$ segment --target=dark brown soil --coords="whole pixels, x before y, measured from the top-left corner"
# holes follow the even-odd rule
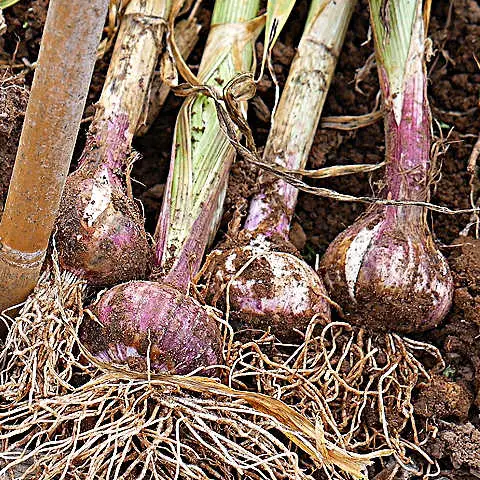
[[[480,470],[480,431],[470,423],[468,422],[462,425],[442,423],[440,433],[435,441],[430,447],[430,452],[433,458],[439,459],[445,457],[450,458],[453,469],[459,469],[462,467],[468,472],[478,479],[477,475]]]
[[[416,411],[421,415],[428,418],[442,419],[455,417],[461,421],[465,421],[468,417],[469,411],[471,407],[473,399],[472,393],[464,383],[456,382],[441,375],[435,375],[432,379],[431,383],[423,389],[419,395],[415,404]]]
[[[4,9],[4,16],[7,27],[3,35],[0,35],[0,212],[3,211],[3,207],[13,166],[28,98],[28,89],[33,77],[30,71],[20,69],[35,62],[38,52],[43,25],[46,18],[46,8],[49,0],[32,0],[25,2],[21,2],[10,8]]]
[[[48,4],[48,0],[32,0],[24,2],[20,2],[10,8],[4,10],[5,23],[7,24],[7,31],[0,40],[0,59],[15,65],[22,64],[22,63],[27,65],[35,62],[40,44],[41,32],[46,19],[46,15]]]
[[[11,174],[22,127],[24,112],[26,108],[28,97],[28,90],[24,87],[24,77],[15,78],[10,70],[5,69],[2,73],[0,69],[0,212],[2,211],[8,188],[8,184]]]
[[[444,417],[449,423],[440,423],[438,441],[432,445],[432,456],[440,461],[443,477],[451,479],[477,478],[480,467],[478,417],[480,402],[480,262],[480,241],[458,236],[470,221],[470,216],[431,214],[430,219],[437,242],[449,259],[456,285],[453,308],[442,326],[422,336],[440,348],[447,362],[446,368],[434,381],[433,386],[421,392],[417,399],[416,407],[435,422]],[[433,113],[435,134],[449,148],[438,159],[442,171],[432,197],[432,202],[454,208],[468,208],[470,191],[467,165],[470,154],[480,132],[480,69],[475,57],[480,51],[480,6],[476,0],[443,0],[433,2],[429,33],[433,43],[434,54],[429,64],[429,96]],[[365,114],[373,110],[379,88],[375,66],[364,68],[372,52],[372,41],[369,36],[367,0],[362,0],[357,7],[324,111],[324,116]],[[144,202],[148,230],[153,233],[163,193],[162,186],[165,182],[174,123],[181,101],[170,95],[161,114],[147,135],[135,142],[135,147],[144,157],[132,174],[141,183],[134,186],[134,193]],[[328,244],[365,209],[361,204],[339,202],[300,194],[295,220],[294,243],[310,263],[323,254]],[[380,122],[360,130],[344,131],[319,128],[310,157],[310,168],[339,164],[382,162],[384,151],[383,126]],[[14,64],[14,73],[21,71],[15,65],[32,63],[36,60],[47,0],[26,0],[4,11],[8,29],[0,41],[0,79],[4,77],[5,63]],[[33,74],[28,73],[15,82],[18,87],[7,89],[8,99],[0,93],[0,114],[7,112],[8,122],[0,115],[0,194],[4,194],[14,156],[27,95],[22,88],[25,77],[27,89]],[[255,189],[256,169],[239,159],[233,167],[219,239],[223,238],[228,226],[238,224]],[[274,52],[273,61],[280,84],[284,82],[306,15],[308,0],[300,0],[289,24]],[[273,104],[272,82],[265,76],[258,88],[258,95],[249,117],[258,146],[264,145],[268,131],[268,110]],[[319,185],[355,195],[378,193],[378,173],[370,177],[365,174],[321,181]],[[108,56],[97,64],[85,117],[92,113],[91,104],[98,98],[108,61]],[[199,45],[190,59],[192,66],[198,65],[206,32],[205,28]],[[203,24],[207,25],[213,1],[206,1],[200,15]],[[80,153],[85,138],[86,122],[76,149]],[[478,198],[478,183],[474,194]]]
[[[479,406],[480,352],[478,341],[480,333],[479,297],[480,281],[480,241],[469,237],[463,237],[454,241],[452,245],[456,246],[452,251],[450,263],[455,283],[455,290],[452,310],[443,325],[435,331],[429,333],[428,337],[443,347],[445,358],[447,362],[447,369],[444,373],[449,377],[467,383],[473,391],[476,399],[476,405]]]

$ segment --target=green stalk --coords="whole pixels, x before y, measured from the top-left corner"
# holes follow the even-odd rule
[[[386,162],[383,197],[405,203],[400,205],[373,205],[331,243],[324,256],[320,267],[332,299],[340,305],[350,322],[376,332],[419,333],[435,327],[444,319],[452,303],[453,280],[446,260],[436,246],[428,226],[425,207],[409,205],[409,201],[428,202],[431,179],[431,123],[427,92],[427,79],[424,61],[425,49],[425,30],[422,11],[422,0],[370,0],[372,29],[374,33],[378,72],[384,100],[385,122]]]
[[[305,168],[336,65],[340,53],[356,0],[337,0],[333,2],[322,0],[312,0],[305,28],[276,111],[263,156],[264,161],[294,170],[301,170]],[[245,230],[261,232],[268,235],[279,234],[288,239],[290,224],[297,198],[298,190],[284,181],[264,173],[260,178],[261,189],[251,202],[248,216],[245,223]]]
[[[386,188],[385,195],[396,200],[408,200],[427,201],[429,197],[431,126],[430,112],[427,96],[427,80],[424,62],[425,40],[421,0],[370,0],[372,23],[379,76],[385,104],[386,156]],[[424,208],[410,207],[397,208],[398,212],[416,216],[424,214]]]
[[[277,87],[278,87],[275,76],[271,69],[271,65],[270,60],[271,52],[296,2],[295,0],[268,0],[267,4],[265,32],[264,51],[260,70],[259,79],[263,76],[265,66],[267,63],[270,72]],[[329,0],[322,0],[323,4],[329,2]],[[278,95],[278,88],[276,90],[276,95]]]
[[[7,8],[14,5],[20,1],[21,0],[0,0],[0,10],[3,9]]]
[[[175,130],[171,164],[162,210],[156,232],[157,247],[156,254],[156,263],[169,280],[181,287],[188,285],[191,275],[198,270],[208,241],[218,222],[225,194],[229,169],[235,156],[234,149],[220,127],[214,102],[203,94],[186,99],[178,116]],[[217,0],[213,12],[211,29],[198,73],[200,83],[221,89],[239,73],[253,71],[253,43],[259,32],[259,20],[253,20],[259,9],[259,0]]]
[[[422,15],[422,2],[418,0],[370,0],[371,23],[375,39],[375,49],[382,90],[387,101],[393,104],[398,123],[401,115],[401,109],[405,92],[404,83],[407,79],[409,70],[423,68],[424,39]]]

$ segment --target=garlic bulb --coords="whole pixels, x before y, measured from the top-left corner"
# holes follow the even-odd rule
[[[299,257],[293,246],[284,240],[274,241],[264,235],[253,235],[244,231],[236,245],[223,249],[218,249],[211,253],[203,276],[207,281],[207,300],[222,307],[223,310],[229,309],[231,322],[238,328],[243,328],[266,331],[270,330],[280,339],[285,342],[293,341],[297,335],[295,331],[304,332],[314,315],[319,315],[328,321],[330,317],[330,310],[323,283],[316,272]]]
[[[420,332],[437,326],[447,313],[451,303],[453,291],[453,280],[446,260],[436,247],[426,225],[417,217],[418,223],[407,222],[398,207],[388,206],[375,206],[368,211],[331,243],[321,262],[320,271],[332,299],[341,305],[351,322],[378,331],[394,331],[404,333]]]

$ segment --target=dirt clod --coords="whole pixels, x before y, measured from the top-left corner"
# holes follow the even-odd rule
[[[462,421],[464,421],[468,418],[468,414],[473,401],[473,395],[464,384],[455,382],[448,379],[441,375],[434,375],[430,384],[423,389],[414,405],[417,413],[426,417],[431,418],[442,419],[450,417],[456,417]]]
[[[480,467],[480,431],[472,424],[468,422],[462,425],[456,425],[448,423],[443,425],[435,444],[431,452],[435,458],[449,457],[455,469],[461,468],[462,466],[478,470]]]

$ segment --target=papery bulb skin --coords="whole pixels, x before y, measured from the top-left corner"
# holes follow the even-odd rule
[[[187,374],[198,368],[221,364],[221,335],[216,321],[202,306],[173,286],[149,281],[133,281],[116,286],[104,293],[91,310],[98,320],[86,320],[79,337],[92,354],[100,360],[108,363],[127,364],[136,369],[145,370],[147,366],[147,355],[149,352],[151,369],[157,372],[166,372],[174,374]],[[204,374],[212,374],[212,370],[207,370]]]
[[[109,286],[129,280],[145,278],[151,256],[150,248],[144,228],[143,219],[135,202],[127,196],[122,187],[106,168],[100,167],[93,172],[81,168],[67,179],[61,203],[57,226],[56,238],[61,266],[85,279],[90,284],[96,286]]]
[[[253,235],[244,230],[233,245],[228,245],[210,254],[204,276],[207,286],[206,297],[209,301],[222,307],[223,312],[229,302],[230,319],[239,328],[270,331],[279,339],[287,343],[296,339],[299,331],[303,333],[315,314],[326,320],[330,320],[330,308],[322,281],[314,270],[299,257],[295,247],[281,238],[272,239],[257,233]]]
[[[418,218],[405,220],[403,209],[419,209],[419,207],[393,207],[375,206],[369,210],[332,242],[321,261],[320,272],[332,299],[341,305],[350,322],[375,332],[419,333],[435,327],[443,320],[451,305],[453,290],[453,280],[446,260],[436,247],[425,223]]]

